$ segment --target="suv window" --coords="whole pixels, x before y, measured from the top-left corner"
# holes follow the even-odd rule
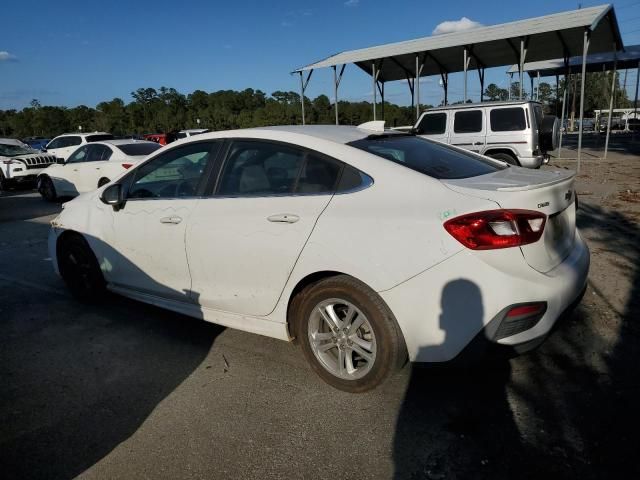
[[[82,143],[81,137],[77,136],[67,136],[59,139],[60,143],[57,148],[61,148],[79,145]]]
[[[443,112],[439,113],[428,114],[424,115],[418,127],[418,133],[427,135],[432,134],[441,134],[445,133],[446,129],[447,114]]]
[[[490,120],[491,130],[495,132],[508,131],[520,131],[526,129],[526,123],[524,109],[521,107],[513,107],[511,108],[500,108],[491,110],[490,115]]]
[[[61,147],[61,140],[63,140],[59,138],[51,141],[46,147],[48,149],[56,149]]]
[[[454,133],[474,133],[483,131],[482,124],[483,114],[481,110],[471,110],[467,111],[457,111],[454,115]]]
[[[199,184],[210,160],[214,158],[220,146],[220,142],[203,142],[191,144],[176,148],[156,157],[136,170],[127,197],[131,198],[182,198],[196,196]]]
[[[88,135],[86,138],[86,142],[88,143],[106,140],[111,140],[115,137],[111,134],[98,134],[96,135]]]
[[[453,179],[473,177],[494,172],[508,167],[500,166],[473,154],[459,151],[442,144],[412,135],[399,135],[389,135],[373,136],[349,143],[349,145],[407,167],[437,179]]]

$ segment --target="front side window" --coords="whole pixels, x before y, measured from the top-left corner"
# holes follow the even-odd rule
[[[54,149],[61,148],[61,140],[63,140],[59,138],[51,141],[46,147],[48,149]]]
[[[495,132],[514,131],[521,131],[526,129],[525,113],[522,107],[514,107],[510,108],[499,108],[491,110],[490,115],[490,120],[491,130]]]
[[[418,127],[418,133],[425,135],[441,134],[445,133],[446,129],[447,114],[443,112],[439,113],[428,114],[424,115]]]
[[[78,149],[68,158],[67,163],[78,163],[86,161],[87,157],[88,149],[89,148],[85,146]]]
[[[205,142],[186,145],[173,149],[147,162],[135,171],[127,197],[132,198],[181,198],[195,196],[208,164],[215,156],[219,148],[219,142]]]
[[[412,135],[399,135],[389,135],[373,136],[350,143],[349,145],[365,151],[424,174],[437,179],[455,179],[472,177],[494,172],[507,167],[502,167],[488,160],[484,161],[481,157],[468,153],[459,151],[442,144]]]
[[[482,122],[483,115],[481,110],[470,110],[468,111],[457,111],[454,115],[454,133],[475,133],[483,131]]]

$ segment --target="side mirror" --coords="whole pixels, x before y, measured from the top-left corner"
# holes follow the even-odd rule
[[[121,184],[113,184],[104,189],[102,193],[100,198],[102,202],[113,207],[117,211],[123,206],[124,202],[124,193]]]

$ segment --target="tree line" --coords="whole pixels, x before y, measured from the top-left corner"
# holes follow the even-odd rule
[[[94,108],[83,105],[71,108],[56,106],[43,106],[36,98],[23,110],[0,110],[0,136],[21,138],[38,136],[50,138],[64,132],[83,131],[105,131],[120,135],[172,132],[188,128],[205,128],[216,130],[301,123],[300,94],[290,91],[276,91],[268,95],[261,90],[247,89],[242,91],[222,90],[208,93],[200,89],[186,95],[165,86],[158,88],[140,88],[131,93],[132,100],[128,103],[119,98],[101,102]],[[597,108],[608,108],[612,77],[605,72],[587,74],[585,88],[585,111],[588,113]],[[312,124],[331,124],[335,122],[334,106],[325,94],[312,99],[305,97],[306,122]],[[347,125],[356,125],[372,119],[372,103],[365,101],[359,102],[339,101],[339,123]],[[415,108],[386,102],[378,107],[378,111],[390,126],[411,125],[415,122]],[[560,83],[560,98],[556,98],[556,89],[546,82],[539,84],[539,98],[548,112],[560,114],[559,106],[565,82],[563,78]],[[568,85],[567,117],[575,106],[580,90],[580,75],[570,75]],[[509,91],[491,83],[483,92],[486,100],[507,100]],[[619,74],[615,82],[617,108],[631,105],[624,88],[620,87]],[[511,85],[511,98],[518,98],[519,83],[514,81]],[[431,107],[422,104],[420,109]]]
[[[153,88],[140,88],[131,93],[132,101],[127,104],[120,98],[98,103],[94,109],[83,105],[72,108],[56,106],[44,106],[34,99],[29,106],[21,110],[0,110],[0,136],[24,138],[33,136],[52,137],[64,132],[78,131],[80,126],[83,131],[106,131],[118,135],[172,132],[188,128],[205,128],[216,130],[301,123],[300,95],[294,92],[277,91],[269,95],[260,90],[247,89],[242,91],[222,90],[209,93],[201,90],[185,95],[172,88],[162,87],[157,90]],[[305,98],[305,119],[308,124],[330,124],[335,122],[334,106],[326,95],[320,95],[313,99]],[[368,102],[339,101],[339,120],[341,124],[355,125],[371,120],[372,104]],[[411,107],[384,103],[385,119],[388,125],[412,125],[415,121],[415,110]],[[379,112],[383,105],[378,105]]]

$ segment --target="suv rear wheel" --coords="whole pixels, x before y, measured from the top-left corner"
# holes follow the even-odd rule
[[[519,166],[519,162],[517,160],[514,156],[507,153],[499,152],[495,153],[490,153],[486,156],[511,164],[512,165]]]
[[[381,298],[364,284],[346,275],[328,278],[310,286],[297,296],[291,310],[304,355],[314,371],[326,382],[337,389],[354,393],[364,392],[376,387],[401,366],[406,358],[406,349],[402,335],[393,315]]]

